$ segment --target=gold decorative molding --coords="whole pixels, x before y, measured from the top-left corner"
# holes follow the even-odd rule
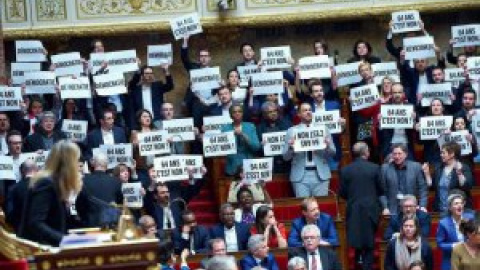
[[[8,23],[17,23],[26,22],[27,20],[27,10],[26,5],[27,7],[25,0],[4,0],[3,2],[5,21]]]
[[[346,2],[360,2],[362,1],[367,2],[371,2],[368,0],[245,0],[247,8],[256,9],[262,8],[283,7],[289,7],[301,5],[327,4],[331,3]]]
[[[207,5],[207,7],[208,11],[213,12],[217,12],[219,11],[218,6],[218,1],[220,0],[208,0]],[[228,10],[237,10],[237,0],[230,0],[229,6]]]
[[[297,24],[309,24],[329,20],[343,20],[355,18],[368,18],[390,14],[391,12],[406,9],[415,9],[425,13],[432,12],[449,12],[461,10],[468,10],[480,8],[480,1],[476,0],[459,0],[447,2],[443,1],[437,2],[418,3],[414,4],[412,3],[374,7],[338,8],[328,10],[297,13],[260,15],[240,17],[204,18],[201,20],[203,29],[214,28],[249,27],[275,26]],[[4,29],[4,39],[36,38],[44,38],[46,39],[61,36],[92,36],[96,35],[109,36],[135,32],[170,32],[170,26],[168,21],[151,21],[147,22],[143,21],[130,21],[127,23],[111,23],[99,25],[80,25],[55,28],[13,29]]]
[[[67,17],[66,5],[65,0],[36,0],[35,5],[36,3],[36,13],[38,21],[56,21],[65,20]]]

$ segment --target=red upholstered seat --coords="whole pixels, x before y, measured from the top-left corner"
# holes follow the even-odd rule
[[[474,169],[474,179],[475,183],[474,186],[480,186],[480,169]]]
[[[26,260],[21,260],[17,261],[9,261],[4,262],[0,261],[0,269],[11,270],[27,270],[29,269],[28,264]]]

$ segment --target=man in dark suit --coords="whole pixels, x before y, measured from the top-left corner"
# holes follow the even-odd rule
[[[176,253],[181,253],[185,249],[189,250],[190,254],[207,253],[208,249],[208,244],[210,240],[209,232],[206,227],[197,224],[196,220],[195,215],[191,210],[185,210],[182,214],[182,221],[183,223],[181,227],[179,226],[174,232],[173,236],[174,240],[174,244]]]
[[[66,138],[65,134],[61,131],[55,130],[56,121],[56,117],[54,113],[49,111],[45,111],[39,118],[40,124],[34,133],[26,137],[24,141],[23,148],[23,152],[34,152],[38,150],[50,150],[53,145],[60,140]]]
[[[356,142],[352,149],[353,155],[355,159],[354,162],[343,168],[340,172],[340,186],[339,195],[347,201],[346,219],[347,233],[347,239],[349,246],[355,248],[357,260],[361,258],[363,270],[372,269],[374,257],[373,251],[375,242],[375,235],[379,222],[381,211],[379,200],[382,191],[379,176],[380,167],[378,165],[368,161],[370,153],[367,143],[361,142]]]
[[[249,253],[243,257],[240,261],[240,268],[243,270],[249,270],[258,267],[268,270],[278,270],[279,268],[273,254],[269,253],[269,248],[267,244],[264,236],[260,234],[255,234],[250,237],[248,241],[248,247]]]
[[[320,237],[320,231],[318,227],[314,224],[310,224],[305,226],[302,230],[301,234],[303,245],[304,246],[300,248],[289,250],[289,258],[296,257],[300,257],[304,259],[307,264],[307,270],[341,270],[342,268],[340,263],[334,250],[320,245],[321,238]]]
[[[221,223],[214,226],[210,229],[210,234],[211,238],[219,238],[224,239],[227,247],[227,252],[232,252],[247,249],[247,244],[250,234],[249,227],[245,223],[241,223],[235,222],[234,208],[231,204],[225,203],[220,208],[220,219]]]

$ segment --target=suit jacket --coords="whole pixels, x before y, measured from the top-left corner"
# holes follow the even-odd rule
[[[249,270],[255,267],[260,266],[264,269],[269,270],[279,270],[279,268],[274,256],[270,253],[268,253],[267,257],[262,260],[259,265],[252,254],[248,254],[243,257],[240,261],[240,269],[243,270]]]
[[[317,220],[316,224],[320,230],[322,239],[323,240],[329,243],[333,246],[339,246],[339,241],[334,221],[328,214],[324,213],[320,213],[320,215]],[[291,226],[290,232],[288,238],[288,247],[302,247],[303,245],[301,237],[301,231],[306,224],[306,221],[304,217],[300,217],[293,220]]]
[[[46,148],[43,140],[44,134],[41,130],[38,130],[38,131],[26,137],[24,141],[22,152],[28,153],[29,152],[34,152],[38,150],[51,150]],[[53,144],[61,140],[66,138],[65,134],[64,133],[60,131],[54,130],[52,136],[53,140]]]
[[[118,204],[123,204],[123,196],[121,188],[121,184],[120,180],[107,174],[106,172],[98,171],[94,171],[90,174],[86,174],[83,179],[84,187],[88,194],[97,198],[107,203],[114,202]]]
[[[248,139],[247,143],[240,135],[235,135],[237,147],[237,153],[235,154],[228,155],[226,159],[226,166],[225,170],[228,175],[234,175],[238,167],[242,165],[243,159],[247,159],[256,157],[256,152],[260,150],[261,145],[258,139],[256,128],[254,124],[247,122],[242,122],[242,131]],[[234,130],[233,124],[228,124],[223,127],[222,132],[226,132]]]
[[[384,240],[389,241],[392,237],[394,233],[400,232],[401,226],[402,221],[404,216],[401,210],[399,213],[390,217],[389,223],[384,233]],[[415,214],[419,222],[421,232],[421,236],[426,239],[430,236],[431,222],[431,218],[429,214],[424,212],[418,209]]]
[[[411,67],[409,61],[405,61],[403,65],[401,65],[400,69],[405,78],[406,87],[411,91],[406,91],[407,99],[408,97],[409,102],[413,104],[417,104],[417,97],[419,81],[420,74],[416,69]],[[426,74],[428,83],[430,84],[434,83],[432,73],[435,66],[431,65],[426,68],[425,73]],[[438,66],[445,70],[446,67],[445,60],[441,61],[438,61]]]
[[[174,88],[173,80],[171,75],[166,76],[166,84],[160,81],[156,81],[152,83],[151,88],[151,98],[153,113],[153,119],[158,120],[162,118],[161,110],[164,99],[164,94],[170,91]],[[143,102],[142,91],[142,85],[136,84],[132,91],[131,98],[133,113],[134,116],[138,110],[144,108]]]
[[[250,233],[249,226],[243,223],[241,223],[235,222],[235,232],[236,230],[238,249],[241,250],[247,250],[247,243],[250,236]],[[226,239],[225,238],[224,224],[220,223],[210,228],[210,233],[211,239],[218,238]]]
[[[318,247],[318,251],[323,270],[341,270],[342,266],[334,250],[331,249],[326,247]],[[288,258],[290,259],[294,257],[300,257],[304,259],[306,263],[307,269],[309,269],[309,263],[307,251],[306,252],[305,248],[301,247],[302,248],[298,248],[289,250]]]
[[[101,128],[97,128],[91,132],[87,135],[86,142],[85,144],[87,148],[84,154],[84,157],[88,160],[93,156],[92,154],[92,150],[93,148],[97,148],[101,145],[104,144],[103,139]],[[113,127],[112,132],[113,132],[114,142],[116,144],[123,143],[127,143],[127,138],[126,140],[125,132],[122,128],[118,127]]]
[[[306,162],[306,153],[304,152],[295,153],[288,143],[292,139],[294,135],[294,131],[298,129],[302,129],[306,127],[306,124],[301,123],[288,129],[285,141],[286,145],[283,155],[284,160],[288,161],[292,160],[291,166],[290,179],[291,182],[300,182],[303,178],[305,172]],[[317,173],[320,179],[325,180],[329,180],[331,177],[331,172],[327,161],[327,157],[335,155],[336,151],[331,135],[327,131],[327,135],[330,141],[329,147],[323,150],[313,151],[313,161],[316,165]]]
[[[451,263],[450,265],[451,258],[451,254],[454,244],[460,241],[458,237],[453,219],[450,214],[440,220],[438,226],[436,237],[437,246],[441,249],[442,253],[442,259],[441,270],[451,270]],[[474,214],[470,212],[464,212],[462,215],[462,219],[468,220],[474,218]]]
[[[393,163],[392,163],[382,165],[381,172],[381,178],[382,188],[386,193],[380,197],[383,209],[388,208],[393,215],[399,212],[399,201],[397,197],[399,190],[397,172]],[[428,191],[421,165],[417,162],[405,160],[406,172],[406,179],[404,195],[410,194],[415,196],[418,198],[420,207],[427,207]]]
[[[396,264],[395,255],[395,249],[396,241],[398,241],[396,237],[395,239],[391,239],[388,243],[386,252],[385,257],[384,266],[384,270],[399,270]],[[428,242],[428,239],[423,239],[422,237],[421,254],[421,260],[425,265],[425,269],[428,270],[432,270],[434,269],[433,264],[433,255],[432,250]]]
[[[182,250],[187,249],[191,250],[190,240],[193,236],[193,249],[195,253],[208,253],[208,244],[210,240],[210,236],[207,228],[198,224],[193,230],[189,236],[189,239],[184,239],[182,236],[182,229],[180,225],[175,229],[173,233],[174,245],[175,251],[180,254]]]
[[[21,221],[24,205],[24,201],[25,201],[28,193],[28,189],[30,181],[30,177],[26,178],[23,178],[17,183],[13,186],[11,188],[8,192],[7,197],[6,217],[9,224],[12,225],[17,233]]]

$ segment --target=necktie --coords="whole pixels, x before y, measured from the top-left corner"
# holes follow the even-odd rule
[[[316,255],[313,251],[311,254],[312,258],[311,265],[312,263],[311,268],[311,270],[317,270],[317,262],[315,254]]]
[[[313,160],[313,156],[312,151],[307,151],[307,161],[310,162]],[[307,129],[309,126],[310,125],[307,125]]]

